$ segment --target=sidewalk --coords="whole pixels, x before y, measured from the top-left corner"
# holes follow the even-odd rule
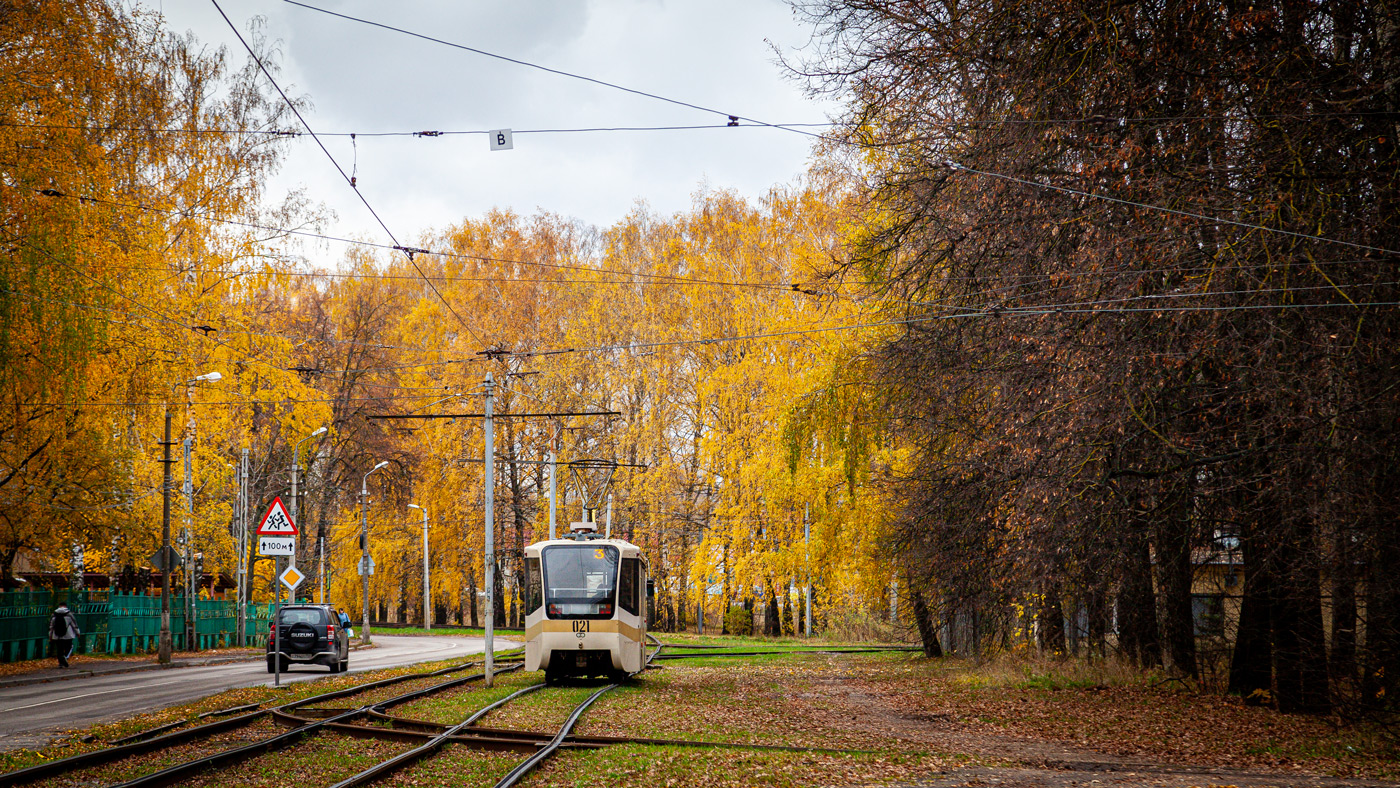
[[[125,660],[76,659],[77,664],[69,668],[48,667],[0,678],[0,688],[29,685],[49,682],[91,677],[97,675],[125,673],[201,666],[234,662],[262,660],[265,655],[259,654],[228,654],[206,657],[195,656],[174,658],[169,664],[162,665],[152,656],[150,660],[129,661]]]
[[[11,687],[90,677],[100,675],[194,667],[246,661],[263,661],[266,653],[260,649],[253,653],[226,653],[207,656],[185,653],[184,657],[177,653],[169,664],[161,665],[152,654],[148,659],[132,660],[86,658],[81,655],[76,656],[72,667],[65,669],[53,665],[8,675],[0,676],[0,689]],[[354,652],[363,649],[357,642],[351,642],[349,651]],[[43,662],[56,663],[52,657]]]

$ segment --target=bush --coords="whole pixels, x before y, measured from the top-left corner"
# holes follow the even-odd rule
[[[740,605],[731,605],[725,616],[725,628],[730,635],[751,636],[753,632],[753,612]]]

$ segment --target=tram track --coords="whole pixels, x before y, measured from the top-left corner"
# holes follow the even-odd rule
[[[268,719],[274,719],[285,723],[287,713],[303,707],[347,697],[381,688],[412,681],[443,676],[481,664],[480,660],[473,660],[426,673],[395,676],[324,693],[283,704],[265,707],[259,703],[199,715],[198,719],[229,714],[234,716],[174,731],[190,721],[178,721],[116,740],[112,746],[0,774],[0,788],[22,786],[95,767],[107,765],[132,757],[145,755],[211,738]],[[172,769],[189,768],[192,763],[204,763],[232,752],[248,752],[256,743],[198,758],[152,774],[168,772]],[[153,775],[118,784],[127,786],[169,784],[158,782],[143,782]],[[477,677],[467,677],[428,688],[446,689]],[[421,696],[425,690],[399,696],[406,701]],[[355,713],[374,705],[386,705],[397,698],[377,704],[367,704],[350,712]],[[262,741],[282,740],[278,735]],[[253,709],[245,713],[237,713],[249,707]],[[329,718],[318,722],[330,722]]]
[[[864,751],[776,745],[763,745],[639,737],[575,735],[573,729],[586,710],[605,694],[621,685],[613,682],[603,686],[573,708],[564,723],[553,733],[476,726],[488,714],[525,695],[546,689],[546,683],[527,686],[474,712],[461,722],[453,725],[404,717],[373,709],[367,716],[390,727],[334,724],[334,730],[350,735],[420,741],[420,746],[387,759],[335,784],[330,788],[359,788],[373,784],[414,763],[438,753],[448,744],[460,744],[474,749],[521,752],[528,755],[496,782],[494,788],[510,788],[561,749],[598,749],[620,744],[762,750],[788,752],[854,753]],[[643,671],[668,648],[675,647],[647,634],[654,648],[644,662]]]
[[[178,784],[214,768],[225,768],[295,746],[320,733],[404,744],[410,747],[333,784],[330,788],[354,788],[374,784],[455,744],[473,750],[517,753],[526,756],[496,782],[496,788],[510,788],[560,750],[598,749],[623,744],[832,753],[865,752],[856,750],[635,737],[575,735],[572,731],[588,708],[620,683],[604,684],[573,708],[562,725],[552,732],[489,727],[477,724],[489,714],[526,695],[546,689],[545,682],[526,686],[477,710],[454,725],[393,714],[391,709],[485,678],[481,673],[440,682],[381,700],[339,708],[324,705],[339,699],[361,695],[402,683],[445,676],[481,664],[473,661],[422,674],[407,674],[320,694],[281,705],[263,707],[255,704],[208,712],[196,718],[225,717],[182,730],[166,731],[190,722],[181,721],[122,738],[112,747],[0,775],[0,788],[22,785],[217,735],[265,720],[287,728],[278,734],[199,756],[110,786],[114,788],[153,788]],[[901,647],[873,647],[747,651],[723,651],[724,647],[697,647],[662,642],[649,633],[645,636],[653,647],[637,675],[654,666],[655,660],[735,656],[774,656],[782,654],[846,654],[906,650]],[[496,673],[507,673],[524,665],[501,665]]]

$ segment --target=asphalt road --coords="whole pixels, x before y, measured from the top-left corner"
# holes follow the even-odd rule
[[[224,664],[104,675],[0,689],[0,750],[43,746],[62,732],[120,719],[142,712],[185,703],[231,688],[273,684],[273,676],[267,673],[264,659]],[[459,658],[484,652],[483,638],[390,636],[375,634],[373,649],[350,652],[349,673],[354,673],[431,661]],[[295,666],[281,675],[283,683],[312,680],[330,675],[324,666]],[[499,638],[494,642],[498,651],[515,647],[519,644]]]

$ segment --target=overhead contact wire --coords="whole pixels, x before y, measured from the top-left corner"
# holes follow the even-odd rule
[[[486,344],[471,328],[446,299],[438,289],[426,276],[414,259],[414,252],[401,244],[391,230],[356,186],[352,178],[347,175],[339,163],[316,134],[299,110],[283,90],[270,71],[246,41],[216,0],[211,2],[289,108],[317,144],[358,198],[393,242],[396,250],[403,252],[411,265],[423,276],[423,280],[463,328],[484,348]]]

